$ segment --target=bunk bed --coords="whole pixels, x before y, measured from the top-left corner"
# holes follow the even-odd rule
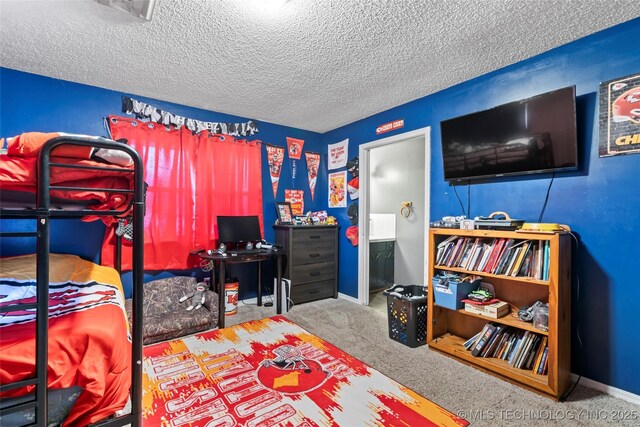
[[[36,254],[29,256],[3,259],[2,280],[4,286],[10,269],[17,273],[16,282],[30,286],[30,298],[4,298],[5,304],[0,304],[0,332],[3,342],[10,345],[0,351],[0,366],[4,357],[15,356],[20,340],[10,341],[10,337],[31,332],[35,349],[35,360],[25,361],[13,381],[0,384],[0,418],[9,419],[12,414],[29,412],[33,415],[29,425],[48,426],[48,400],[58,398],[55,391],[68,390],[75,392],[84,415],[74,414],[70,425],[85,425],[87,418],[94,425],[107,426],[142,425],[142,334],[144,181],[142,162],[137,152],[127,145],[103,138],[72,135],[58,135],[34,145],[27,137],[19,145],[9,141],[8,154],[0,156],[1,219],[35,219],[35,231],[0,232],[0,237],[36,237]],[[133,225],[132,293],[133,317],[131,326],[127,322],[119,274],[113,269],[96,265],[72,256],[50,254],[50,220],[60,218],[102,219],[107,224],[126,216],[132,217]],[[60,333],[90,347],[93,353],[72,354],[61,341]],[[131,401],[131,412],[120,415],[111,409],[122,406],[123,393]],[[104,373],[91,373],[96,359],[105,359]],[[78,386],[71,381],[90,384],[95,390],[78,392]],[[91,382],[81,380],[91,375],[105,375],[110,378]],[[58,366],[64,358],[76,360],[76,365]],[[105,323],[105,313],[115,323],[122,319],[122,327]],[[77,314],[61,328],[59,318]],[[63,296],[64,306],[61,310],[57,299],[51,296],[56,293]],[[49,351],[65,351],[65,357],[49,356]],[[122,164],[123,153],[130,164]],[[108,311],[89,313],[97,308]],[[83,358],[90,362],[82,368],[82,363]],[[84,306],[70,305],[71,300]],[[19,328],[15,335],[10,328]],[[78,371],[68,373],[74,366]]]

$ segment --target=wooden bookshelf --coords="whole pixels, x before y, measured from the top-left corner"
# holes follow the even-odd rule
[[[571,280],[571,247],[570,236],[566,233],[529,233],[509,231],[442,229],[429,229],[429,281],[440,271],[474,274],[482,277],[483,281],[493,284],[498,298],[516,307],[529,305],[538,300],[549,303],[549,318],[548,331],[537,330],[531,323],[521,321],[511,314],[495,319],[467,312],[463,309],[454,310],[436,305],[434,291],[430,289],[428,303],[427,342],[430,348],[503,379],[557,400],[563,395],[570,385],[570,352],[571,332],[570,328]],[[479,238],[486,243],[498,238],[549,242],[548,267],[548,278],[544,280],[530,277],[495,274],[435,264],[438,244],[451,236]],[[465,341],[479,332],[489,322],[531,332],[547,337],[548,355],[548,366],[546,375],[540,375],[531,370],[516,368],[503,359],[489,357],[475,357],[463,345]]]

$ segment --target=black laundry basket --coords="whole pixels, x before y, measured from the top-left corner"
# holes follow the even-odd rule
[[[427,288],[416,285],[394,285],[393,287],[382,292],[387,298],[389,333],[390,338],[403,344],[413,348],[426,344],[427,300]]]

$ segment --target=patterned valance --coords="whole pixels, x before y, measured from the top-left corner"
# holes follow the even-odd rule
[[[133,114],[139,119],[145,119],[168,126],[174,126],[177,128],[184,126],[188,129],[196,133],[207,130],[215,134],[226,134],[234,136],[251,136],[259,132],[256,122],[251,120],[244,123],[230,123],[208,122],[187,118],[170,113],[154,107],[148,104],[123,95],[122,102],[122,112],[128,114]]]

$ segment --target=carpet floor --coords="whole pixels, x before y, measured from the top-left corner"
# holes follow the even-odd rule
[[[556,402],[496,378],[429,349],[426,345],[412,349],[389,338],[387,318],[384,312],[341,299],[327,299],[321,301],[294,306],[285,316],[310,332],[331,343],[395,380],[477,426],[551,425],[586,426],[621,425],[635,426],[640,425],[640,406],[579,385],[565,402]],[[227,326],[275,315],[275,307],[261,307],[240,302],[237,315],[226,317]]]

